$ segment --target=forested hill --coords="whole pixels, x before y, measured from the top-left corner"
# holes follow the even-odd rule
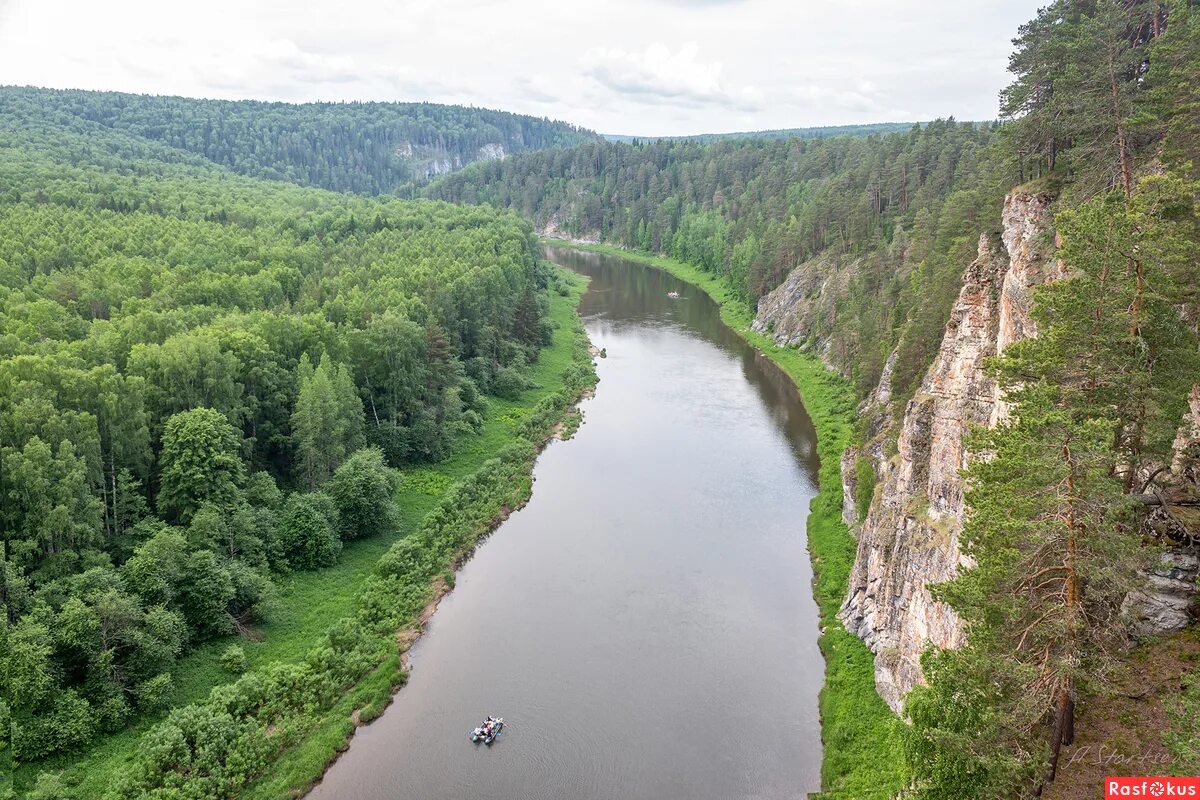
[[[212,100],[91,91],[0,87],[0,119],[33,114],[82,133],[92,123],[202,157],[241,174],[335,190],[371,194],[385,194],[477,161],[543,148],[571,146],[595,138],[593,133],[563,122],[486,109],[428,103],[303,103]]]
[[[813,126],[799,128],[777,129],[670,136],[660,136],[603,134],[603,138],[608,141],[628,143],[657,141],[662,140],[686,140],[707,143],[729,139],[809,139],[828,138],[838,136],[863,136],[908,130],[915,123],[896,122],[850,125]]]

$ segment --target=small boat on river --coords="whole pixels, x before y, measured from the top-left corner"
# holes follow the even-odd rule
[[[680,293],[676,291],[669,291],[667,294],[668,298],[673,299],[680,299]]]
[[[486,745],[491,745],[494,741],[501,733],[505,725],[503,718],[496,718],[489,716],[482,724],[474,729],[471,734],[471,741],[477,743],[482,741]]]

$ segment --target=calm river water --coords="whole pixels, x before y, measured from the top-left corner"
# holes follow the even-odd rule
[[[412,679],[381,718],[360,730],[310,798],[372,800],[735,800],[739,798],[796,798],[818,789],[821,751],[817,698],[823,675],[804,524],[818,469],[813,428],[789,380],[723,325],[712,300],[663,272],[614,257],[550,247],[548,257],[593,279],[580,309],[593,344],[607,349],[596,397],[584,403],[585,422],[573,440],[552,443],[538,461],[533,499],[492,535],[463,570],[412,654]],[[469,730],[489,713],[512,723],[491,748],[469,742]]]

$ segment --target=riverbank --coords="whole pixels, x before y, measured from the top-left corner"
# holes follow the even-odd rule
[[[575,403],[595,382],[587,340],[576,310],[587,281],[561,270],[561,291],[550,290],[550,318],[555,327],[553,339],[527,373],[531,386],[513,400],[491,398],[481,433],[458,438],[451,459],[429,467],[404,470],[397,498],[403,513],[395,533],[348,543],[339,564],[316,572],[294,574],[281,583],[281,605],[256,640],[241,640],[250,668],[240,679],[219,667],[219,654],[230,642],[225,639],[191,653],[177,665],[178,707],[163,720],[148,718],[66,761],[23,765],[25,789],[38,771],[63,771],[58,782],[67,797],[103,798],[126,778],[126,796],[136,796],[158,777],[189,775],[189,783],[234,788],[241,797],[292,798],[318,778],[358,725],[379,715],[406,676],[401,658],[418,634],[426,607],[453,585],[453,567],[530,492],[532,463],[559,423],[577,427]],[[232,698],[255,688],[254,703],[221,720],[269,740],[269,752],[256,752],[238,776],[211,762],[202,765],[196,752],[188,765],[151,760],[145,753],[200,713],[226,713]],[[264,687],[293,682],[299,671],[316,690],[311,697],[276,697],[277,707],[271,707]],[[429,547],[407,578],[397,575],[397,547],[410,557],[415,548],[400,546],[418,540]],[[325,683],[332,650],[338,673]],[[230,751],[236,761],[247,754]]]
[[[455,573],[469,560],[476,547],[529,499],[532,493],[532,470],[539,454],[550,441],[563,435],[564,426],[572,430],[580,424],[577,404],[593,390],[596,382],[587,338],[576,310],[587,281],[561,270],[566,295],[551,295],[551,318],[556,326],[553,344],[544,350],[541,359],[558,366],[566,356],[566,363],[552,384],[535,387],[540,399],[528,409],[511,409],[502,417],[515,428],[515,440],[491,454],[485,447],[475,451],[475,456],[492,455],[474,472],[458,483],[424,519],[420,528],[391,547],[381,559],[358,601],[358,620],[376,632],[390,636],[396,650],[325,716],[304,740],[284,753],[267,775],[240,795],[249,800],[279,800],[303,795],[348,746],[356,728],[380,716],[407,680],[408,652],[419,639],[442,599],[454,589]],[[414,598],[413,587],[424,589]]]
[[[818,495],[813,499],[807,525],[809,549],[815,575],[814,595],[819,607],[822,633],[819,643],[826,662],[826,677],[820,700],[824,753],[822,767],[822,800],[886,800],[902,788],[901,758],[897,725],[901,724],[875,692],[872,654],[859,639],[846,631],[836,616],[845,597],[855,553],[855,541],[841,518],[842,492],[839,470],[841,453],[850,442],[854,425],[855,404],[851,387],[813,357],[793,349],[779,347],[772,340],[749,329],[754,315],[748,304],[736,298],[723,279],[677,260],[608,246],[547,239],[550,244],[623,257],[664,270],[704,291],[718,304],[724,323],[780,367],[796,385],[817,432],[820,464]]]

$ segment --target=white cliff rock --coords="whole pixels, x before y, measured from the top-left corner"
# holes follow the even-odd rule
[[[981,237],[977,257],[967,270],[937,357],[905,411],[898,440],[898,454],[880,470],[880,487],[858,532],[858,551],[841,617],[847,628],[862,638],[875,654],[876,682],[880,695],[898,711],[905,693],[923,680],[919,660],[928,643],[951,648],[963,643],[963,626],[952,610],[932,597],[929,586],[952,579],[964,561],[958,543],[964,509],[964,483],[960,474],[970,459],[964,440],[972,427],[992,425],[1005,414],[995,382],[985,374],[984,361],[1012,343],[1036,333],[1029,315],[1032,287],[1059,275],[1059,265],[1043,255],[1048,234],[1050,195],[1015,193],[1005,200],[1001,243]]]

